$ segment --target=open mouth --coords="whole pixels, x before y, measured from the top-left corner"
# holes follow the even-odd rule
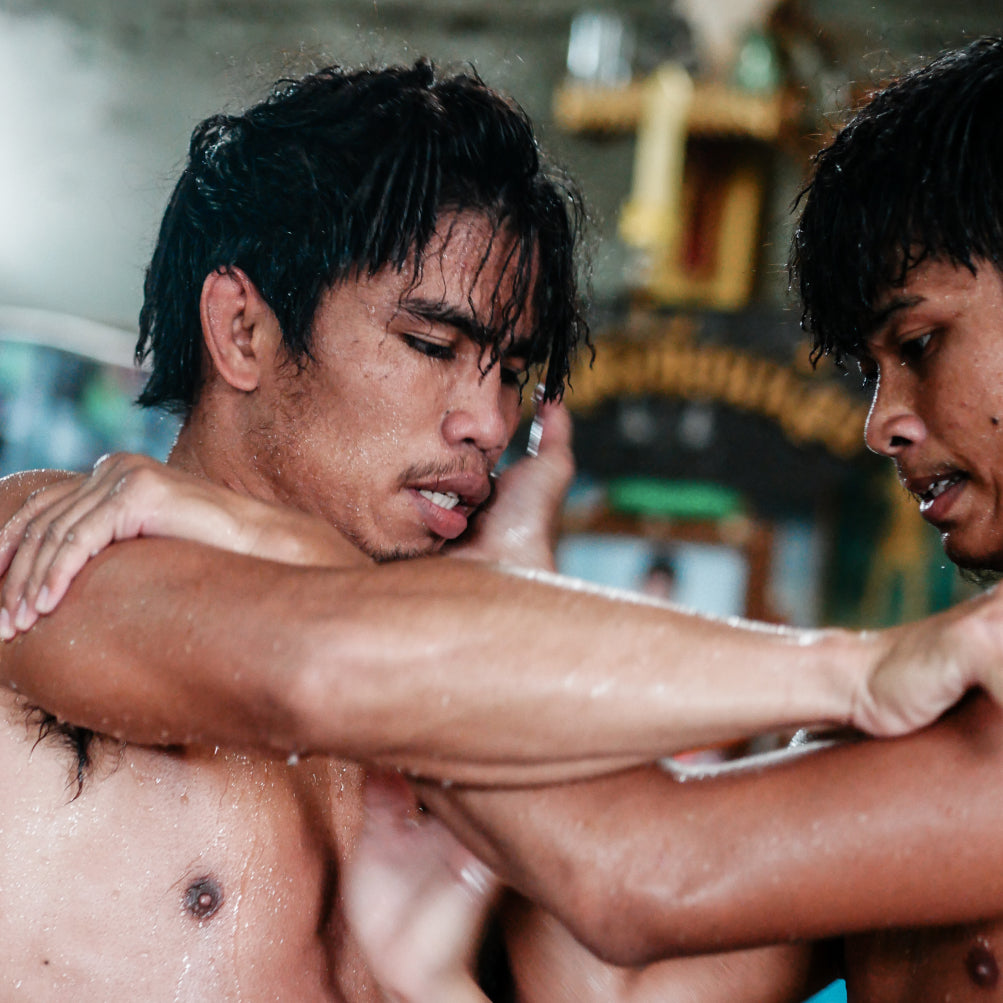
[[[918,500],[920,513],[925,514],[934,508],[938,499],[951,489],[966,480],[966,475],[960,472],[954,472],[948,475],[939,478],[931,482],[922,490],[916,490],[912,492]]]
[[[420,489],[418,493],[437,506],[446,510],[452,510],[460,502],[460,498],[458,494],[451,492],[439,492],[426,489]]]

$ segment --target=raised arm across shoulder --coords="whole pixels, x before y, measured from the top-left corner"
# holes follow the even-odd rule
[[[51,479],[48,472],[35,472],[45,482],[25,497],[20,480],[9,478],[5,500],[20,500],[19,506],[1,516],[7,520],[0,531],[0,574],[7,573],[0,594],[0,639],[9,639],[16,631],[29,629],[38,617],[57,607],[72,580],[87,561],[113,542],[151,536],[194,540],[224,549],[286,563],[338,567],[365,564],[364,556],[328,523],[292,508],[270,504],[182,472],[140,454],[117,453],[100,458],[90,474]]]
[[[929,628],[914,672],[907,666],[884,706],[861,700],[861,691],[883,659],[894,657],[898,636],[794,631],[719,622],[648,602],[613,595],[555,575],[507,572],[481,562],[433,557],[375,565],[353,550],[340,567],[290,566],[180,540],[140,539],[111,546],[84,565],[62,604],[27,633],[0,646],[0,677],[64,720],[142,743],[206,742],[290,752],[319,751],[395,765],[427,775],[483,783],[509,783],[593,775],[699,744],[811,721],[851,722],[855,707],[866,705],[875,732],[923,725],[956,700],[980,670],[999,669],[991,630],[978,652],[940,642],[937,626]],[[173,486],[198,510],[230,502],[185,483]],[[283,509],[267,511],[281,526]],[[960,616],[984,616],[979,606]],[[28,481],[23,496],[41,481]]]

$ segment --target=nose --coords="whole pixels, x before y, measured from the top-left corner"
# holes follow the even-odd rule
[[[492,461],[500,457],[515,431],[519,413],[519,395],[517,387],[502,381],[502,366],[496,363],[484,372],[477,366],[464,375],[454,388],[449,407],[443,416],[442,425],[443,436],[450,445],[468,443],[489,456]],[[482,367],[487,365],[486,360],[482,360]]]
[[[900,367],[892,366],[882,371],[878,378],[865,426],[865,441],[868,448],[879,455],[895,458],[909,446],[920,442],[925,436],[925,425],[916,411],[912,392],[905,375],[899,376]]]

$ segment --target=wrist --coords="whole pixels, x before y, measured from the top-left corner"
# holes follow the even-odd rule
[[[875,690],[875,683],[882,667],[887,663],[892,652],[903,631],[900,627],[878,630],[856,631],[842,631],[845,657],[841,672],[836,684],[840,687],[840,715],[837,723],[874,735],[885,733]]]
[[[811,646],[811,656],[819,667],[822,676],[819,692],[821,721],[842,726],[856,726],[861,702],[869,691],[869,684],[876,667],[887,652],[889,645],[884,632],[870,631],[856,631],[840,628],[829,628],[816,632],[813,639],[808,642]]]

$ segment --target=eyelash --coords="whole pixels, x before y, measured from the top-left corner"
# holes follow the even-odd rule
[[[514,386],[521,392],[528,382],[529,376],[528,370],[521,368],[517,368],[501,365],[502,382],[509,385]]]
[[[404,335],[403,339],[410,348],[427,357],[440,360],[450,360],[456,355],[452,346],[429,340],[413,335]]]
[[[915,336],[907,338],[899,342],[897,350],[902,365],[915,365],[923,360],[937,331],[931,330]],[[858,358],[858,365],[860,369],[864,389],[871,390],[875,387],[879,374],[877,366],[869,360]]]
[[[417,352],[431,359],[449,361],[455,357],[455,352],[452,346],[433,341],[414,335],[403,335],[403,339],[408,346]],[[528,382],[529,374],[527,370],[522,368],[518,369],[501,364],[502,379],[504,383],[518,388],[520,393]]]
[[[933,332],[926,332],[915,337],[902,342],[899,348],[899,352],[905,361],[910,362],[919,361],[924,355],[933,337]]]

